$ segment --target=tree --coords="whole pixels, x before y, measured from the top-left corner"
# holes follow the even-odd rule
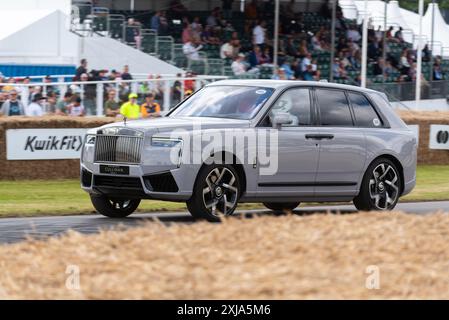
[[[399,0],[399,4],[402,8],[414,11],[414,12],[418,12],[419,1],[417,0]],[[442,9],[449,9],[449,0],[436,0],[435,2],[439,4],[439,8]],[[425,8],[427,8],[427,5],[433,1],[431,0],[425,0]]]

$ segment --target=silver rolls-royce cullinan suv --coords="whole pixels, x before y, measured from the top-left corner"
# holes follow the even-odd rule
[[[109,217],[124,217],[134,212],[142,199],[153,199],[185,202],[193,217],[216,221],[223,215],[231,215],[239,202],[261,202],[271,210],[291,210],[306,201],[323,202],[352,201],[359,210],[392,210],[399,198],[414,189],[416,174],[417,140],[414,134],[395,113],[384,94],[376,91],[351,86],[317,82],[258,80],[225,80],[209,84],[179,104],[163,117],[155,119],[128,121],[106,125],[88,131],[81,157],[81,185],[90,195],[93,205],[99,213]]]

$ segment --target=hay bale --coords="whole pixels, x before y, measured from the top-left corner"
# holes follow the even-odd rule
[[[449,277],[447,277],[449,249],[449,215],[441,213],[421,216],[398,213],[360,213],[343,215],[318,214],[304,217],[291,215],[279,217],[265,216],[252,219],[229,218],[222,224],[199,223],[191,224],[175,224],[169,227],[154,223],[125,231],[105,231],[95,235],[84,235],[74,232],[60,238],[53,238],[47,241],[31,241],[0,247],[0,299],[190,299],[344,299],[449,299]],[[80,290],[69,290],[66,286],[68,265],[79,268]],[[379,273],[379,289],[368,289],[365,282],[377,266]]]
[[[33,179],[79,178],[79,160],[75,159],[53,160],[22,160],[6,161],[6,130],[11,129],[50,128],[92,128],[101,126],[115,121],[115,118],[97,117],[88,117],[84,118],[60,116],[46,116],[42,117],[0,117],[0,169],[0,180]]]

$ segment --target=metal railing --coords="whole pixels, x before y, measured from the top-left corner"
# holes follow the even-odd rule
[[[397,101],[410,101],[415,100],[415,96],[416,82],[403,82],[401,83],[376,83],[368,84],[369,88],[386,93],[390,100]],[[449,80],[441,80],[439,81],[423,81],[421,88],[421,99],[445,99],[449,94]]]

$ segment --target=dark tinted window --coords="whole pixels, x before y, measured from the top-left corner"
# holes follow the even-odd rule
[[[382,122],[378,115],[366,97],[361,94],[353,93],[349,93],[349,98],[351,102],[353,108],[356,121],[357,125],[363,127],[382,127]]]
[[[344,92],[338,90],[318,89],[316,90],[320,114],[321,124],[327,126],[353,126],[353,124],[350,109]]]
[[[289,126],[311,125],[311,111],[310,94],[309,89],[305,88],[294,88],[296,89],[291,89],[282,94],[275,103],[270,111],[269,116],[271,118],[277,113],[286,113],[290,115],[292,122]]]

